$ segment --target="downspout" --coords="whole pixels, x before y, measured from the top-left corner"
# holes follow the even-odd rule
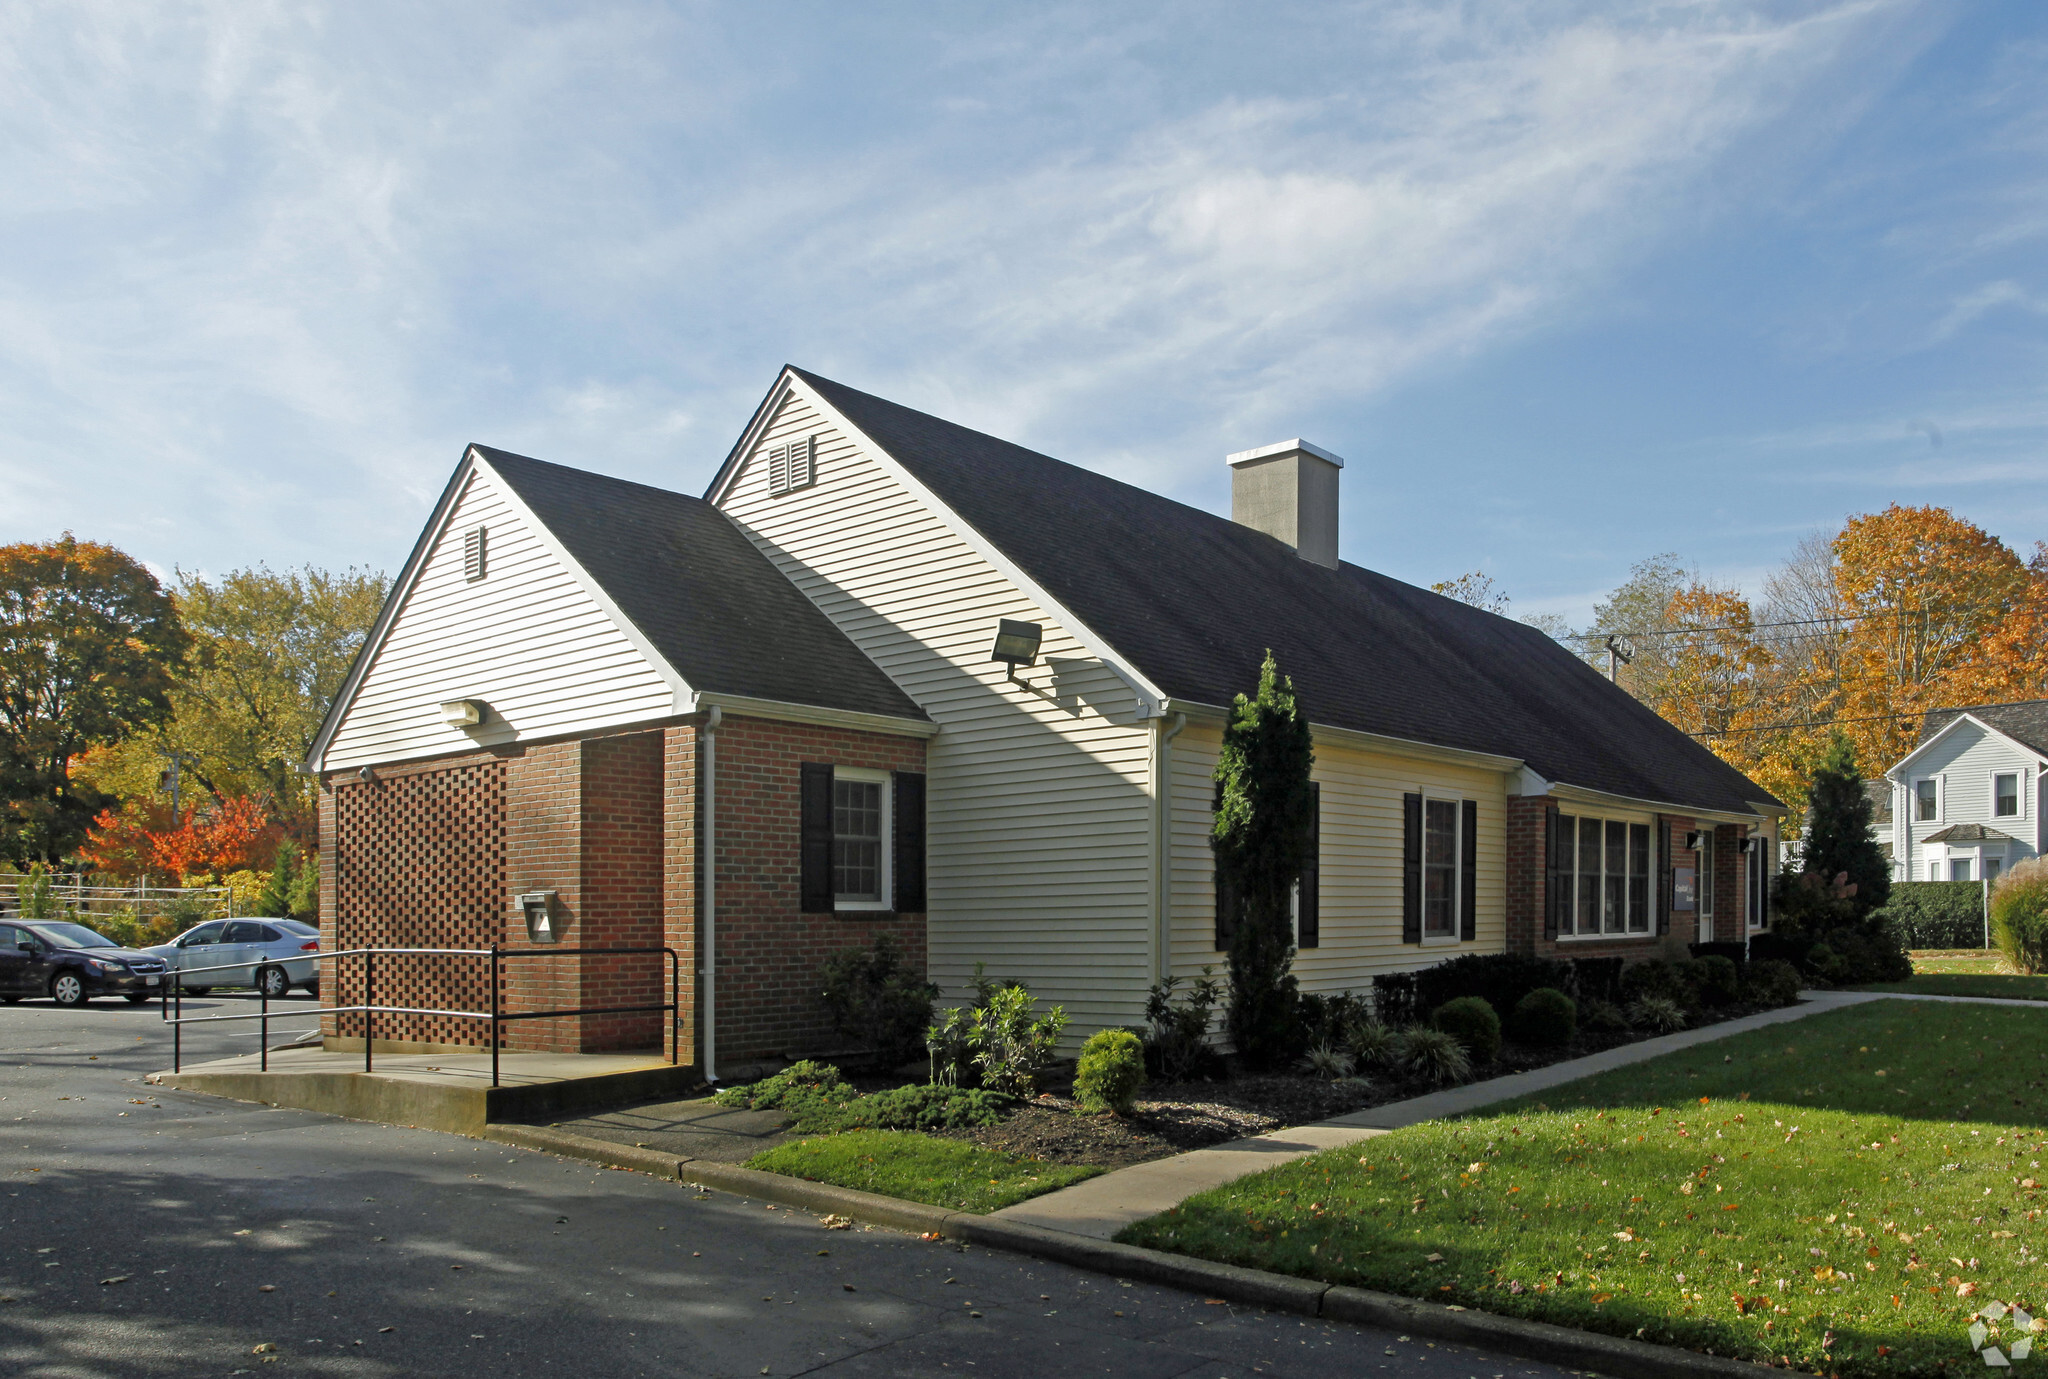
[[[716,971],[717,951],[716,928],[716,733],[722,721],[722,708],[712,705],[703,726],[704,823],[701,840],[704,886],[699,935],[699,1006],[702,1030],[701,1062],[705,1082],[716,1083]]]
[[[1157,903],[1158,915],[1155,931],[1154,951],[1156,956],[1154,980],[1163,982],[1170,974],[1171,961],[1172,889],[1172,801],[1171,744],[1188,723],[1185,712],[1176,712],[1170,727],[1161,734],[1159,742],[1158,767],[1159,794],[1158,799],[1159,826]]]

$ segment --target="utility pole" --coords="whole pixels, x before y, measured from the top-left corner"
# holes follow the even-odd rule
[[[194,757],[175,751],[159,753],[171,762],[169,769],[160,775],[160,789],[167,789],[171,795],[174,818],[181,817],[180,803],[181,799],[181,768],[184,763],[196,761]]]
[[[1609,635],[1606,640],[1606,647],[1608,658],[1608,670],[1610,681],[1618,683],[1618,664],[1629,664],[1632,658],[1629,654],[1622,653],[1614,635]]]

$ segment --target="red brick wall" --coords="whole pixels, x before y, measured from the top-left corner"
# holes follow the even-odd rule
[[[727,716],[717,733],[718,1058],[721,1065],[781,1055],[832,1050],[848,1043],[834,1032],[818,995],[819,967],[829,954],[869,943],[877,932],[894,934],[911,964],[922,972],[925,961],[925,915],[800,914],[800,828],[799,767],[809,761],[845,767],[923,772],[925,757],[923,740],[809,725]]]
[[[586,740],[583,744],[581,861],[585,932],[604,945],[660,948],[664,943],[664,733],[658,731]],[[667,959],[660,955],[636,955],[617,958],[587,957],[577,960],[583,1001],[596,1006],[644,1006],[664,1003],[669,987]],[[580,1045],[586,1051],[655,1047],[665,1042],[661,1014],[651,1013],[584,1017],[563,1025],[580,1027]]]
[[[1622,957],[1631,961],[1652,957],[1671,959],[1688,956],[1686,945],[1697,937],[1694,913],[1673,914],[1669,933],[1659,936],[1648,936],[1559,940],[1545,937],[1545,906],[1547,902],[1547,865],[1546,814],[1555,801],[1548,797],[1510,797],[1507,805],[1507,951],[1551,958]],[[1675,849],[1692,822],[1659,817]],[[1653,876],[1651,888],[1652,916],[1656,915],[1662,876]]]

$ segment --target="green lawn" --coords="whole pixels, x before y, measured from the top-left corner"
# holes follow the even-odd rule
[[[745,1166],[958,1210],[986,1213],[1099,1174],[1100,1168],[1052,1164],[1005,1155],[959,1142],[907,1131],[858,1130],[785,1144],[753,1156]]]
[[[1983,1368],[1965,1336],[1971,1313],[1994,1298],[2048,1312],[2048,1239],[2036,1178],[2048,1182],[2048,1022],[2030,1010],[1879,1002],[1750,1033],[1571,1084],[1493,1113],[1413,1127],[1203,1193],[1120,1234],[1125,1242],[1841,1375],[1935,1375],[1944,1365]]]
[[[1996,950],[1925,950],[1912,952],[1914,976],[1905,982],[1867,984],[1858,990],[1904,992],[1933,995],[1999,997],[2009,999],[2048,1000],[2048,977],[2012,975],[2001,971],[2003,960]]]

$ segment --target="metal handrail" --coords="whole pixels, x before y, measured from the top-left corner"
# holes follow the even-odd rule
[[[260,1020],[260,1069],[268,1071],[268,995],[258,986],[259,1012],[255,1014],[183,1017],[182,998],[186,977],[208,971],[246,971],[283,962],[336,960],[360,956],[364,964],[363,1004],[319,1007],[320,1015],[358,1013],[363,1016],[364,1072],[373,1072],[374,1014],[415,1014],[491,1021],[492,1087],[501,1086],[500,1057],[503,1024],[513,1021],[603,1014],[663,1012],[669,1016],[668,1044],[671,1064],[680,1063],[680,960],[673,947],[657,946],[507,949],[495,945],[482,949],[413,948],[364,948],[323,952],[277,962],[241,962],[186,969],[167,968],[159,1018],[173,1027],[174,1073],[181,1071],[183,1024],[249,1020]],[[670,1001],[657,1005],[578,1007],[555,1010],[506,1012],[502,1007],[502,961],[517,958],[584,956],[626,956],[665,954],[670,970]],[[487,1012],[379,1005],[374,1003],[374,959],[378,956],[462,956],[490,958],[491,1004]]]

